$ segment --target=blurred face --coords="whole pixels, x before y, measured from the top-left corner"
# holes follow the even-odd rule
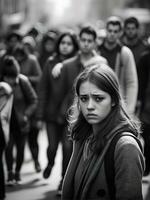
[[[8,43],[8,45],[7,43],[8,47],[13,49],[14,48],[19,44],[20,44],[20,41],[18,41],[17,37],[14,36],[13,38],[12,36]]]
[[[88,82],[90,81],[86,81],[82,83],[79,90],[79,102],[81,110],[84,116],[88,123],[93,125],[98,123],[105,119],[107,117],[111,110],[112,104],[111,96],[106,92],[105,92],[92,83]]]
[[[87,54],[91,53],[93,50],[94,48],[95,50],[95,40],[92,34],[83,33],[81,36],[79,41],[80,47],[81,52]]]
[[[103,28],[101,31],[100,29],[97,33],[97,40],[96,41],[98,46],[100,46],[103,42],[106,37],[106,32]]]
[[[60,55],[61,54],[65,56],[66,56],[72,53],[74,49],[73,43],[71,38],[70,37],[66,35],[67,36],[64,36],[60,43],[59,48]]]
[[[138,29],[137,29],[135,24],[134,23],[130,23],[126,25],[125,29],[125,33],[128,39],[133,39],[137,37],[138,33]]]
[[[55,41],[50,39],[46,41],[44,45],[46,51],[51,53],[52,52],[54,51],[55,45]]]
[[[111,44],[115,44],[118,40],[120,37],[121,33],[119,25],[117,25],[109,24],[107,28],[107,42]]]

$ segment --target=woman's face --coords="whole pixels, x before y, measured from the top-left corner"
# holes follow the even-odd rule
[[[63,37],[61,41],[59,46],[59,50],[60,54],[64,55],[65,56],[66,56],[72,53],[74,48],[72,40],[70,37],[70,36],[67,35]]]
[[[50,39],[46,41],[44,45],[45,50],[50,53],[54,52],[55,48],[55,41],[51,39]]]
[[[85,81],[80,85],[79,92],[79,102],[81,110],[83,114],[83,115],[89,124],[96,124],[100,122],[107,117],[111,110],[112,106],[112,100],[110,95],[97,87],[95,84],[88,82],[90,81]]]

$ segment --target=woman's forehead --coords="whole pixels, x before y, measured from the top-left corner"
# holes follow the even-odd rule
[[[81,94],[79,95],[87,93],[96,94],[102,94],[106,92],[104,91],[95,84],[87,80],[88,81],[83,81],[85,82],[81,83],[79,90],[79,94]]]

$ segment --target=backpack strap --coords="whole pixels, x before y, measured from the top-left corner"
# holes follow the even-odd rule
[[[120,75],[121,71],[121,67],[123,66],[122,63],[122,58],[121,60],[122,56],[122,50],[123,46],[120,46],[120,50],[118,52],[116,56],[115,66],[115,70],[114,70],[117,75],[118,78],[120,78],[121,74]]]
[[[26,93],[26,91],[25,84],[24,84],[27,80],[29,78],[22,74],[19,74],[19,83],[21,90],[22,91],[25,102],[28,103],[28,99],[29,99]]]
[[[130,136],[134,138],[137,142],[142,152],[143,150],[142,145],[138,138],[134,135],[131,133],[125,133],[121,132],[121,133],[116,134],[112,140],[108,150],[105,156],[104,165],[106,177],[107,185],[108,185],[108,189],[110,197],[111,200],[115,200],[116,199],[115,194],[116,194],[115,181],[115,175],[114,154],[116,145],[119,139],[123,136]]]

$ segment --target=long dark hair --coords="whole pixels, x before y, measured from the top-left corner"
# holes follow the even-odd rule
[[[92,132],[92,125],[87,122],[82,113],[80,109],[79,102],[79,91],[80,87],[83,82],[88,81],[92,83],[102,90],[108,93],[111,97],[112,101],[115,104],[112,107],[110,114],[101,122],[100,123],[100,131],[99,129],[100,134],[98,133],[95,138],[96,144],[97,149],[99,150],[102,137],[103,135],[103,140],[105,136],[106,136],[114,129],[120,124],[124,125],[128,125],[129,129],[136,134],[140,131],[138,126],[131,118],[128,114],[125,108],[124,102],[121,95],[120,88],[117,77],[111,68],[104,64],[98,64],[85,69],[77,78],[74,87],[75,91],[75,95],[74,102],[69,111],[69,116],[68,120],[69,124],[70,135],[73,140],[85,140]]]
[[[56,43],[56,53],[58,56],[62,56],[61,55],[59,48],[61,42],[64,37],[69,36],[71,39],[73,44],[73,48],[74,47],[72,52],[66,57],[68,58],[72,58],[70,57],[76,56],[74,55],[78,52],[79,48],[77,37],[75,33],[71,31],[67,31],[67,32],[62,33],[59,37]]]

